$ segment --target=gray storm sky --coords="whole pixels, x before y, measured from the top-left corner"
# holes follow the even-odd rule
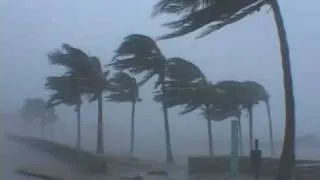
[[[133,33],[139,33],[155,37],[170,31],[160,26],[164,22],[176,18],[163,16],[153,19],[149,17],[153,6],[157,1],[138,0],[134,1],[98,0],[85,1],[73,0],[2,0],[0,8],[2,14],[1,25],[1,111],[13,112],[17,110],[25,97],[38,97],[47,98],[49,92],[43,89],[46,76],[63,72],[60,68],[49,65],[46,55],[65,42],[82,49],[91,55],[98,56],[104,64],[110,61],[114,51],[126,35]],[[279,47],[272,14],[268,7],[238,23],[227,27],[204,38],[197,40],[193,40],[194,34],[170,40],[160,41],[159,46],[168,57],[180,56],[196,63],[213,82],[223,80],[254,80],[264,85],[271,95],[272,115],[277,136],[282,136],[282,132],[284,120],[284,110],[281,65],[279,55]],[[318,114],[320,97],[316,93],[320,91],[320,85],[316,77],[320,77],[319,67],[320,51],[320,19],[319,2],[312,0],[304,2],[297,0],[279,0],[287,29],[291,52],[296,102],[297,127],[298,132],[305,133],[309,131],[320,134],[318,123],[320,115]],[[152,102],[152,84],[150,83],[141,89],[141,95],[144,100],[137,108],[137,128],[146,131],[162,131],[163,127],[162,115],[159,104]],[[205,131],[206,124],[196,112],[183,116],[178,116],[176,109],[170,111],[172,129],[177,135],[197,134],[196,132]],[[120,127],[128,122],[129,118],[130,104],[123,104],[105,103],[104,109],[106,125]],[[260,104],[254,109],[255,133],[261,136],[267,132],[267,119],[264,105]],[[87,124],[96,123],[96,102],[84,107],[84,119]],[[71,122],[75,119],[72,108],[67,107],[60,107],[61,118]],[[214,123],[215,132],[227,132],[229,122]]]

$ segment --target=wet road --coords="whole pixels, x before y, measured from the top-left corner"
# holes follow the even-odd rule
[[[1,168],[3,172],[2,175],[4,176],[0,179],[13,180],[33,180],[37,178],[28,177],[24,176],[14,173],[15,169],[20,166],[31,164],[38,164],[46,166],[50,165],[63,167],[66,166],[66,165],[50,156],[44,153],[36,151],[27,147],[23,145],[17,144],[6,139],[1,136],[2,139],[1,158],[2,167]]]
[[[0,126],[2,129],[0,139],[1,137],[1,147],[0,151],[1,155],[0,157],[1,167],[1,179],[10,180],[33,180],[37,178],[28,177],[20,175],[14,173],[15,169],[21,166],[28,165],[39,165],[63,168],[67,168],[67,166],[60,161],[54,158],[50,155],[30,148],[24,145],[18,144],[14,142],[7,140],[4,133],[8,133],[8,132],[21,135],[36,136],[40,136],[39,132],[35,131],[30,132],[30,128],[34,125],[24,124],[26,125],[19,125],[20,127],[18,131],[17,128],[12,129],[13,124],[5,124],[1,123]],[[309,149],[305,149],[304,152],[300,151],[297,155],[301,157],[302,156],[309,159],[320,159],[320,151]],[[57,129],[55,134],[55,141],[63,143],[72,144],[73,139],[66,139],[67,136],[61,132]],[[94,142],[89,141],[85,143],[87,147],[94,147]],[[27,129],[29,131],[23,131]],[[12,127],[9,129],[7,128]],[[183,158],[186,159],[186,157]]]

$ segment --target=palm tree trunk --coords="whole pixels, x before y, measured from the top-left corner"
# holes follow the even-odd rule
[[[103,154],[104,153],[103,134],[103,113],[102,109],[103,103],[102,96],[102,92],[99,92],[98,99],[98,122],[97,139],[97,147],[96,152],[100,154]]]
[[[80,149],[81,149],[81,109],[80,109],[81,107],[80,106],[82,105],[78,104],[76,108],[77,118],[77,148]]]
[[[250,150],[250,151],[254,149],[253,138],[253,112],[252,114],[253,106],[251,105],[250,104],[248,108],[249,118],[249,140],[250,146],[249,144]]]
[[[283,75],[285,96],[286,115],[285,126],[284,140],[277,177],[278,180],[290,180],[292,176],[292,172],[295,164],[295,108],[293,88],[292,73],[291,74],[290,58],[289,47],[286,35],[286,32],[280,8],[277,0],[271,0],[270,4],[274,14],[274,19],[276,23],[277,27],[278,37],[279,37],[282,62]]]
[[[164,122],[165,127],[165,131],[166,145],[166,161],[170,163],[174,162],[173,153],[172,154],[171,140],[169,124],[168,115],[168,111],[164,104],[163,105]]]
[[[174,162],[173,153],[172,154],[171,140],[170,131],[168,115],[168,110],[165,104],[166,103],[162,103],[162,107],[164,116],[164,125],[165,131],[166,147],[166,161],[170,163]],[[165,83],[161,83],[161,88],[164,95],[165,95],[166,91],[164,84]]]
[[[130,152],[132,156],[134,152],[135,138],[135,122],[134,124],[135,118],[135,106],[136,102],[134,100],[132,103],[131,119],[131,132],[130,139],[131,137],[130,142]]]
[[[208,136],[208,140],[209,150],[209,155],[212,156],[214,155],[213,146],[212,130],[212,128],[211,123],[212,123],[210,119],[208,118],[207,119]]]
[[[243,143],[242,130],[241,117],[237,117],[239,124],[239,146],[240,156],[243,156]]]
[[[270,146],[270,150],[272,158],[273,157],[275,156],[274,147],[273,132],[272,124],[271,111],[269,101],[266,101],[267,112],[268,116],[269,132]]]

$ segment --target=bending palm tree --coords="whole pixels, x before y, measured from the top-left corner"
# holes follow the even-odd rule
[[[267,105],[268,108],[269,106],[268,102],[269,96],[267,92],[263,86],[256,82],[250,81],[239,82],[235,81],[222,81],[217,83],[217,86],[221,89],[222,89],[228,93],[228,97],[232,97],[233,100],[235,100],[234,103],[239,105],[242,109],[246,109],[248,111],[249,117],[249,137],[250,141],[249,145],[249,149],[252,150],[254,145],[253,142],[253,114],[252,112],[254,105],[258,104],[260,101],[264,101]],[[271,150],[270,152],[273,152],[273,136],[271,120],[270,110],[271,109],[267,108],[269,123],[270,146]]]
[[[109,91],[112,89],[109,81],[108,80],[109,71],[103,72],[100,60],[96,57],[89,57],[89,59],[91,66],[90,70],[88,72],[88,76],[85,80],[84,78],[85,83],[84,84],[87,89],[86,92],[90,94],[92,96],[89,100],[90,102],[95,101],[97,101],[98,105],[98,120],[97,139],[97,147],[96,152],[102,154],[104,153],[104,149],[103,130],[103,92],[108,90]]]
[[[216,86],[208,81],[204,75],[198,67],[192,63],[186,60],[179,58],[173,58],[168,60],[167,73],[168,80],[166,82],[166,87],[167,91],[165,95],[160,91],[156,92],[155,100],[159,102],[165,102],[169,107],[180,106],[184,106],[183,111],[179,114],[185,114],[193,111],[197,109],[202,108],[204,112],[203,114],[207,122],[208,133],[209,155],[214,155],[213,146],[211,120],[221,121],[233,115],[232,110],[238,105],[229,104],[225,103],[227,98],[223,93],[218,92]],[[209,109],[212,111],[209,114]],[[228,102],[232,103],[231,101]]]
[[[135,137],[135,109],[136,103],[141,101],[141,98],[139,98],[139,91],[136,79],[128,74],[124,72],[117,72],[109,81],[113,89],[109,95],[105,98],[109,101],[118,102],[131,102],[132,106],[131,113],[131,124],[130,145],[130,153],[132,154],[134,153]]]
[[[77,148],[81,148],[81,106],[82,102],[81,97],[81,91],[79,85],[79,83],[76,77],[66,76],[51,76],[47,78],[47,81],[45,85],[47,89],[53,90],[54,92],[50,97],[50,98],[47,102],[47,106],[52,107],[63,104],[70,106],[75,106],[75,111],[77,115],[77,137],[76,146]]]
[[[272,156],[274,156],[274,146],[273,135],[272,124],[270,108],[269,101],[269,96],[267,92],[264,87],[260,84],[256,82],[250,81],[246,81],[241,83],[243,88],[244,88],[243,92],[243,96],[247,98],[243,104],[246,109],[247,107],[248,113],[249,111],[250,127],[251,131],[250,132],[250,139],[251,149],[253,149],[252,127],[252,109],[254,105],[260,103],[258,102],[262,101],[266,104],[268,117],[269,130],[270,150]]]
[[[191,112],[195,110],[201,106],[207,98],[205,98],[208,84],[204,75],[198,67],[192,63],[188,61],[181,58],[173,58],[169,59],[168,58],[167,75],[168,79],[165,84],[166,90],[166,94],[161,91],[157,91],[154,99],[158,102],[166,103],[169,108],[176,106],[184,105],[185,107],[183,111],[179,114],[185,114]],[[209,118],[205,118],[207,121],[208,134],[209,154],[211,157],[214,153],[213,154],[212,134],[211,121]]]
[[[239,147],[240,154],[242,157],[243,153],[242,136],[241,122],[240,118],[241,110],[239,106],[233,105],[222,107],[217,106],[217,103],[215,103],[203,108],[202,109],[202,113],[205,118],[209,120],[218,121],[222,121],[232,117],[237,119],[239,123],[239,140],[240,138]],[[223,96],[223,94],[219,94],[219,96]]]
[[[175,32],[161,37],[161,39],[165,39],[172,38],[190,33],[207,25],[209,25],[207,29],[200,36],[204,36],[225,26],[241,20],[256,11],[260,10],[263,5],[270,5],[273,11],[279,39],[281,52],[283,73],[285,96],[286,113],[284,141],[277,177],[278,180],[287,180],[291,179],[293,167],[295,163],[295,108],[293,88],[292,75],[291,71],[289,47],[286,35],[285,27],[278,2],[278,0],[205,0],[207,1],[199,0],[160,0],[160,2],[155,5],[153,14],[156,15],[162,13],[166,13],[182,15],[180,20],[165,24],[166,26],[177,29]]]
[[[63,66],[69,68],[66,74],[78,80],[79,90],[83,93],[91,95],[90,101],[94,101],[97,100],[98,104],[98,117],[97,140],[97,146],[96,153],[104,153],[103,136],[103,117],[102,104],[103,106],[102,95],[103,91],[109,88],[108,83],[106,79],[107,73],[103,73],[99,59],[95,57],[90,57],[82,51],[67,44],[63,44],[62,47],[65,52],[60,51],[58,50],[54,52],[49,54],[49,59],[51,63]]]
[[[158,88],[160,85],[161,92],[166,93],[165,84],[167,60],[158,47],[155,41],[149,37],[144,35],[136,34],[128,35],[116,51],[116,55],[113,61],[110,65],[115,69],[120,71],[127,70],[135,75],[138,74],[144,73],[145,75],[139,83],[137,84],[142,85],[154,76],[157,76],[157,80],[155,84],[155,88]],[[165,131],[166,145],[166,158],[167,162],[172,162],[174,161],[172,152],[171,143],[168,114],[168,108],[166,103],[162,103],[162,108],[164,116]]]

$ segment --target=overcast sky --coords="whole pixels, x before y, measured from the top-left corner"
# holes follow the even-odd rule
[[[126,35],[133,33],[139,33],[155,37],[170,31],[160,25],[176,17],[165,17],[150,18],[152,7],[157,1],[138,0],[132,1],[100,0],[83,1],[75,0],[2,0],[0,7],[1,15],[1,111],[13,112],[17,110],[25,97],[38,97],[47,98],[49,92],[44,89],[45,77],[63,72],[59,67],[49,65],[46,54],[59,47],[63,43],[68,43],[83,50],[91,55],[98,56],[104,64],[110,61],[114,51]],[[277,137],[282,135],[284,119],[284,113],[282,74],[277,36],[272,14],[268,7],[263,10],[233,25],[229,26],[202,39],[194,40],[194,34],[170,40],[160,41],[159,46],[167,57],[179,56],[192,61],[200,67],[210,80],[214,82],[222,80],[252,80],[263,84],[271,95],[272,116]],[[319,106],[320,96],[316,95],[320,90],[319,80],[320,40],[320,30],[319,19],[320,15],[319,4],[316,0],[308,0],[307,3],[297,0],[279,0],[287,29],[291,52],[296,104],[297,129],[299,133],[314,132],[320,135],[319,126]],[[159,104],[152,102],[152,82],[141,89],[141,94],[144,101],[137,106],[137,128],[142,132],[158,133],[163,131],[163,118]],[[196,112],[183,116],[177,115],[178,109],[169,110],[173,136],[206,136],[206,123]],[[127,131],[130,114],[130,104],[123,104],[105,103],[104,108],[105,123],[111,127],[121,127],[123,131]],[[262,138],[267,131],[267,118],[264,104],[256,106],[254,113],[255,136]],[[84,106],[84,122],[90,124],[95,124],[97,120],[97,113],[96,103]],[[72,108],[63,106],[59,108],[61,120],[68,122],[74,122],[75,116]],[[224,136],[222,132],[229,134],[229,121],[214,124],[214,132]],[[246,126],[248,121],[243,121]]]

